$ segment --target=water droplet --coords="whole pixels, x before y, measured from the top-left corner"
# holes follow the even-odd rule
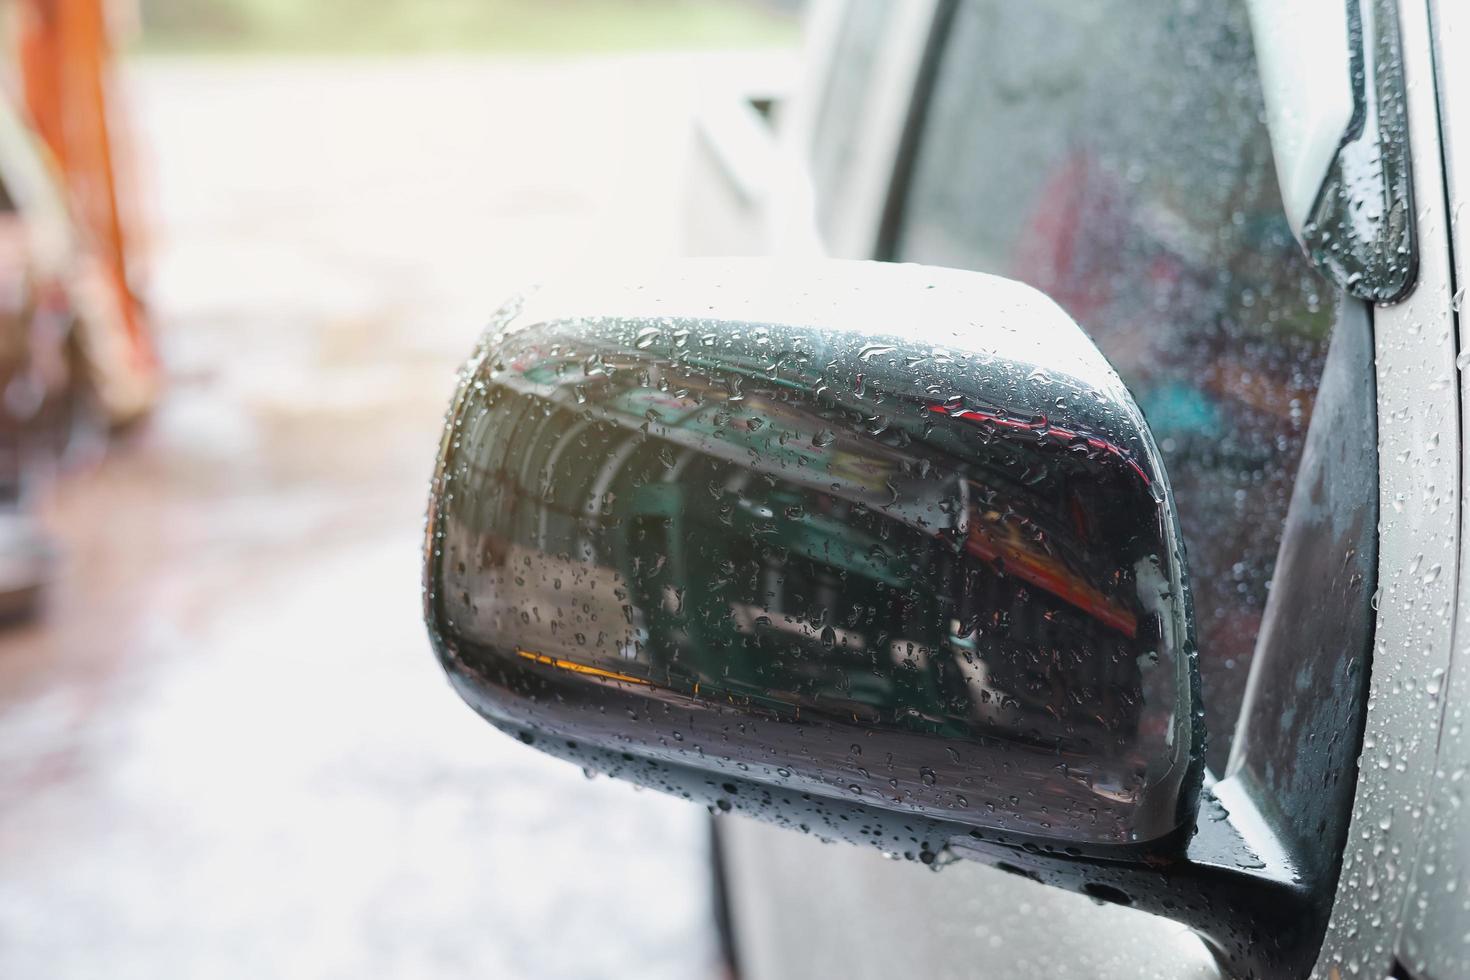
[[[859,353],[859,358],[864,361],[868,361],[873,357],[881,354],[890,353],[896,349],[891,345],[879,344],[870,344],[864,346]]]

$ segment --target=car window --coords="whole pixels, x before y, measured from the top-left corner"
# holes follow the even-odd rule
[[[893,5],[886,0],[849,0],[844,7],[811,136],[810,152],[818,225],[829,234],[835,209],[845,197],[846,186],[857,156],[858,143],[864,134],[864,108],[885,33],[892,20]]]
[[[1227,756],[1337,303],[1333,290],[1312,272],[1291,236],[1276,183],[1244,2],[974,0],[959,4],[935,82],[894,246],[897,259],[1002,273],[1036,286],[1058,301],[1089,332],[1132,389],[1160,445],[1176,493],[1194,593],[1212,767],[1221,768]]]

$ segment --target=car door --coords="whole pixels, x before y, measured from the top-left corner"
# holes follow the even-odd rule
[[[1355,316],[1373,322],[1381,471],[1373,479],[1384,513],[1377,543],[1388,576],[1375,593],[1376,699],[1399,698],[1405,681],[1427,684],[1449,664],[1448,627],[1459,519],[1444,493],[1459,482],[1452,316],[1432,85],[1412,97],[1411,115],[1423,246],[1419,286],[1405,303],[1374,309],[1327,283],[1305,260],[1282,211],[1245,3],[941,3],[924,59],[909,78],[916,92],[903,139],[869,151],[892,176],[878,197],[823,174],[860,165],[862,154],[811,153],[816,218],[833,252],[851,255],[867,241],[875,257],[993,271],[1029,282],[1058,300],[1092,335],[1136,394],[1158,437],[1181,501],[1181,519],[1192,564],[1212,770],[1226,771],[1251,663],[1261,645],[1283,533],[1296,499],[1296,478],[1335,326]],[[732,819],[720,829],[743,970],[751,976],[884,975],[1213,976],[1215,967],[1203,945],[1178,926],[963,863],[934,876]],[[1381,853],[1414,848],[1440,714],[1405,702],[1392,721],[1369,717],[1368,743],[1394,747],[1361,773],[1373,807],[1356,813],[1347,872],[1322,961],[1327,969],[1389,962],[1406,878]],[[1427,12],[1409,4],[1404,15],[1405,74],[1430,78]],[[1331,629],[1330,609],[1296,581],[1291,607],[1303,631]],[[853,34],[874,18],[857,2],[846,35],[838,31],[831,77],[841,80],[843,43],[875,60]],[[861,108],[824,120],[825,100],[805,138],[863,126]],[[863,230],[834,219],[850,208],[878,216]],[[851,66],[844,85],[860,88],[861,68]],[[1356,779],[1349,762],[1333,778]],[[1391,644],[1393,678],[1383,668]]]

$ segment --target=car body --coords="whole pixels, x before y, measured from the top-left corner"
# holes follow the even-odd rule
[[[746,976],[1470,976],[1464,890],[1470,842],[1459,796],[1470,748],[1463,724],[1462,477],[1466,392],[1458,341],[1466,156],[1455,152],[1470,101],[1451,51],[1470,15],[1437,0],[1185,3],[843,0],[813,8],[807,78],[790,96],[730,91],[700,120],[691,188],[691,252],[767,256],[629,272],[531,293],[500,311],[462,375],[440,447],[425,539],[425,613],[436,654],[458,692],[492,724],[549,754],[782,828],[718,820],[715,851],[733,967]],[[815,838],[866,844],[866,855]]]
[[[1089,5],[920,2],[900,5],[852,0],[813,5],[800,81],[786,91],[720,92],[699,121],[689,203],[689,251],[698,254],[822,255],[923,262],[1005,274],[1040,287],[1077,318],[1128,381],[1160,440],[1180,497],[1195,583],[1205,690],[1214,771],[1226,772],[1252,657],[1290,617],[1301,635],[1337,624],[1311,621],[1333,607],[1312,594],[1328,573],[1282,550],[1283,528],[1307,498],[1292,493],[1335,315],[1350,307],[1370,319],[1376,410],[1376,556],[1371,629],[1354,640],[1372,649],[1365,731],[1338,774],[1355,782],[1334,863],[1331,915],[1311,972],[1318,976],[1470,977],[1465,875],[1470,872],[1470,827],[1459,808],[1470,737],[1464,730],[1466,600],[1458,588],[1463,535],[1461,423],[1470,393],[1458,365],[1460,300],[1470,276],[1463,205],[1470,188],[1470,115],[1470,71],[1447,54],[1470,39],[1470,11],[1443,0],[1406,0],[1398,5],[1419,265],[1413,291],[1395,303],[1369,303],[1340,293],[1310,270],[1287,226],[1272,156],[1246,4]],[[745,977],[894,976],[1213,977],[1220,969],[1204,945],[1174,924],[962,861],[935,875],[744,819],[723,817],[715,822],[735,961]],[[1291,672],[1259,682],[1292,689],[1271,706],[1277,720],[1304,700],[1330,698],[1324,682]],[[1282,568],[1291,571],[1299,595],[1267,604]],[[1305,768],[1301,760],[1277,759],[1273,768]]]

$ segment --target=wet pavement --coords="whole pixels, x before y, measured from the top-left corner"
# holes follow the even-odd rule
[[[472,716],[445,685],[428,651],[419,616],[418,550],[428,473],[453,370],[493,306],[520,283],[601,255],[674,251],[687,121],[705,63],[690,57],[578,61],[151,61],[132,67],[133,107],[155,215],[153,298],[174,380],[152,424],[58,483],[47,509],[66,554],[43,621],[0,635],[0,977],[713,977],[702,810],[583,774],[501,736]]]

